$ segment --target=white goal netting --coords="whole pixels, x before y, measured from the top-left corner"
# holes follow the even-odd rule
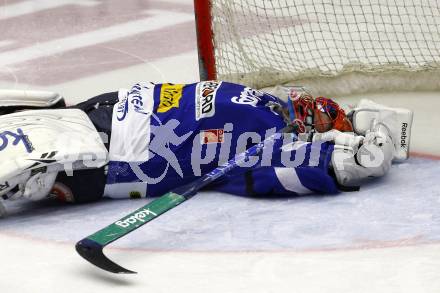
[[[440,88],[440,2],[436,0],[211,0],[217,78],[241,83],[259,88],[288,82],[310,86],[317,90],[327,94],[346,94],[354,92],[360,92],[384,90],[428,90]]]

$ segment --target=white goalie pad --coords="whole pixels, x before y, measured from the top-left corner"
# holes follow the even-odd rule
[[[41,197],[49,192],[54,179],[57,172],[63,170],[69,171],[78,169],[93,168],[98,168],[104,165],[107,161],[108,154],[101,137],[88,117],[83,111],[76,109],[63,109],[53,110],[32,110],[0,116],[0,197],[12,190],[19,195],[31,198],[33,196]]]
[[[64,99],[60,94],[53,92],[48,91],[26,90],[12,90],[0,89],[0,107],[23,107],[48,108],[56,104]]]

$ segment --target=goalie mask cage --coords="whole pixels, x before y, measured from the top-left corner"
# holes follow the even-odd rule
[[[424,90],[440,90],[440,5],[438,0],[195,0],[195,5],[201,80],[216,79],[241,83],[251,87],[260,88],[283,84],[304,85],[321,94],[332,95],[379,91]]]

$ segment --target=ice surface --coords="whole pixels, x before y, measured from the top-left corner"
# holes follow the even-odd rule
[[[414,158],[405,163],[394,165],[389,175],[382,179],[374,180],[363,186],[360,192],[343,193],[330,196],[316,195],[293,198],[269,198],[265,199],[247,198],[214,192],[202,192],[194,198],[164,215],[123,239],[115,243],[115,247],[129,247],[150,250],[202,250],[213,251],[284,250],[316,250],[342,248],[357,248],[395,245],[431,243],[440,241],[440,183],[438,176],[440,169],[440,162],[426,159]],[[19,202],[10,203],[6,206],[10,211],[9,217],[0,221],[0,230],[34,238],[74,243],[146,203],[149,199],[145,200],[104,200],[93,204],[73,205],[59,205],[48,202],[39,203]]]

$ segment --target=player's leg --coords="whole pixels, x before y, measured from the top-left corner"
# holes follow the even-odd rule
[[[110,136],[111,132],[112,117],[113,109],[114,105],[118,102],[118,92],[109,92],[91,98],[87,100],[76,105],[69,107],[72,108],[80,109],[86,113],[89,117],[98,131],[99,132],[103,132]]]
[[[94,169],[75,170],[72,175],[63,171],[59,172],[54,185],[51,191],[51,195],[62,201],[68,202],[81,203],[95,201],[101,199],[103,195],[106,182],[106,166],[100,168]],[[104,143],[108,150],[110,141],[113,107],[118,101],[118,92],[109,92],[91,98],[69,108],[79,109],[85,112],[103,139]]]
[[[100,153],[103,157],[103,164],[107,160],[106,151],[103,142],[107,145],[111,129],[111,118],[113,106],[117,101],[117,93],[108,93],[90,99],[82,103],[63,110],[51,110],[55,108],[65,107],[64,99],[55,93],[33,91],[25,96],[18,97],[18,92],[11,96],[0,95],[0,108],[5,113],[34,109],[41,109],[0,116],[0,132],[2,148],[0,152],[1,164],[4,171],[0,177],[0,194],[3,200],[12,199],[23,197],[35,200],[51,197],[56,197],[69,202],[82,202],[95,200],[102,197],[105,181],[105,172],[104,167],[96,166],[80,166],[83,161],[80,157],[90,151],[95,154]],[[26,167],[14,162],[28,161],[29,158],[43,164],[40,168],[29,171]],[[72,168],[67,171],[52,165],[66,163],[73,164]],[[20,138],[30,146],[26,149],[13,146],[20,144]],[[78,146],[78,150],[73,150],[71,145]],[[61,143],[63,139],[69,140],[66,144]],[[102,134],[97,133],[93,126]],[[18,131],[24,134],[20,137]]]
[[[0,195],[4,201],[21,198],[26,198],[32,200],[39,200],[48,197],[59,172],[65,171],[74,176],[76,170],[101,168],[107,161],[107,151],[99,134],[86,114],[78,109],[50,109],[46,110],[30,110],[0,116],[0,165]]]

